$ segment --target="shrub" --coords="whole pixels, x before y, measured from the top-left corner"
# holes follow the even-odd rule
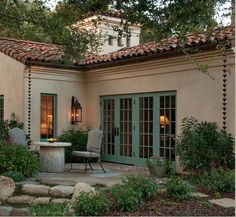
[[[26,147],[19,145],[12,145],[0,144],[0,173],[3,173],[12,170],[12,171],[16,171],[21,173],[26,177],[30,177],[36,173],[38,171],[39,167],[39,161],[38,157],[34,156],[34,154],[29,152]]]
[[[12,178],[15,182],[20,182],[25,180],[25,179],[24,175],[20,172],[16,171],[8,171],[3,173],[0,175]]]
[[[194,172],[198,173],[209,172],[217,168],[224,168],[222,169],[230,168],[234,168],[234,158],[233,147],[234,141],[230,134],[218,129],[217,123],[203,122],[199,123],[195,118],[191,117],[183,120],[182,128],[182,132],[177,140],[177,153],[179,156],[179,160],[184,169]]]
[[[229,170],[223,172],[221,171],[215,171],[211,173],[208,175],[201,176],[200,179],[201,186],[203,186],[213,190],[217,192],[234,192],[235,188],[235,178],[233,173]]]
[[[65,216],[67,209],[65,204],[52,204],[48,205],[38,205],[32,206],[30,207],[30,211],[31,215],[36,216]]]
[[[70,129],[70,130],[63,132],[63,134],[62,135],[58,137],[58,140],[62,142],[68,142],[72,143],[72,146],[66,147],[65,148],[65,160],[67,163],[71,161],[73,162],[73,158],[72,160],[71,157],[71,152],[75,150],[78,151],[85,151],[86,149],[87,142],[88,136],[88,132],[84,130],[80,129],[76,130],[74,129]]]
[[[92,194],[88,192],[81,192],[81,194],[77,197],[75,201],[72,205],[72,209],[74,210],[74,214],[77,216],[100,216],[102,215],[108,211],[110,206],[108,201],[101,192],[97,192],[96,194]]]
[[[193,188],[188,182],[178,177],[172,177],[166,184],[166,188],[167,194],[177,199],[178,200],[182,200],[187,198],[190,197],[192,192]]]
[[[16,127],[23,129],[24,124],[20,122],[17,121],[14,113],[12,113],[11,116],[10,120],[0,120],[0,142],[7,141],[8,139],[8,131],[13,128]]]
[[[122,211],[133,211],[137,209],[143,201],[142,200],[142,193],[139,191],[135,191],[134,188],[130,187],[131,186],[120,184],[116,184],[118,185],[114,185],[110,190],[110,192],[112,196],[115,200],[118,208]]]
[[[129,175],[122,181],[126,188],[126,186],[127,186],[137,192],[140,192],[142,196],[142,198],[149,198],[154,197],[158,194],[157,193],[158,186],[156,182],[153,178],[144,177],[139,175]]]

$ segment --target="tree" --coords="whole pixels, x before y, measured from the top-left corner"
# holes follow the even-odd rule
[[[129,34],[128,26],[134,24],[140,24],[142,27],[142,43],[151,40],[158,40],[173,35],[181,38],[188,32],[209,31],[216,26],[215,16],[217,12],[216,8],[221,6],[231,0],[161,0],[157,1],[153,0],[63,0],[57,4],[54,11],[45,5],[50,0],[1,0],[0,9],[0,36],[9,37],[60,44],[65,47],[65,53],[68,61],[73,59],[79,61],[88,50],[95,52],[99,49],[100,37],[91,31],[80,30],[71,25],[81,21],[86,18],[93,15],[105,14],[114,9],[120,10],[123,25],[123,29],[119,30],[119,34]],[[227,14],[228,10],[224,8],[224,12]]]

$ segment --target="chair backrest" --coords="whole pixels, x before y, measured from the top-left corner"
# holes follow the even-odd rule
[[[9,140],[11,144],[17,144],[27,146],[27,140],[25,131],[22,129],[16,127],[14,128],[9,130],[8,133]]]
[[[92,152],[100,153],[101,149],[102,142],[103,136],[103,132],[95,128],[91,130],[88,133],[88,134],[87,151]]]

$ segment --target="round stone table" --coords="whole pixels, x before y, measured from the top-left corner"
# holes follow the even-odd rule
[[[52,143],[46,142],[35,142],[35,145],[38,145],[40,148],[40,157],[41,171],[44,172],[64,172],[65,157],[64,152],[64,147],[71,146],[71,143],[57,142]]]

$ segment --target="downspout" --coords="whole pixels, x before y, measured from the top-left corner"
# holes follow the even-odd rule
[[[223,96],[222,100],[224,101],[222,101],[223,107],[223,131],[226,132],[227,124],[227,60],[226,47],[224,47],[223,54],[223,90],[222,94]]]
[[[30,148],[32,144],[30,143],[32,143],[31,138],[31,66],[32,64],[30,58],[27,62],[28,68],[28,135],[27,133],[28,137],[28,143],[27,141],[28,148]]]

